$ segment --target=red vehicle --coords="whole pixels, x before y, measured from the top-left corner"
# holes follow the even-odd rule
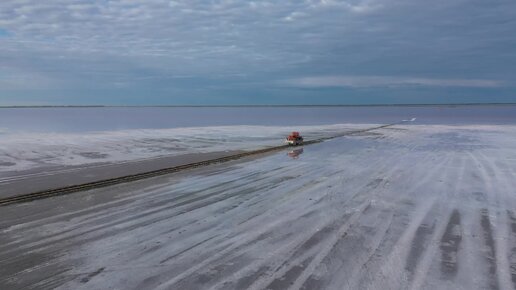
[[[287,137],[285,142],[289,145],[295,146],[304,144],[303,143],[303,138],[304,137],[300,136],[299,132],[294,131]]]

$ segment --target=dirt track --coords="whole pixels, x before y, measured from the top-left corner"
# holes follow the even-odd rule
[[[516,281],[516,128],[507,126],[461,127],[431,126],[399,126],[308,146],[296,160],[282,152],[260,159],[230,163],[114,187],[1,208],[0,235],[0,288],[125,289],[391,289],[514,289]]]

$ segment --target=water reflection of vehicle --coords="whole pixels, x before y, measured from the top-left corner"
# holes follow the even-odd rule
[[[303,152],[303,148],[299,148],[301,149],[296,149],[291,151],[287,153],[289,157],[294,158],[292,159],[296,159],[299,158],[299,154],[300,156]]]

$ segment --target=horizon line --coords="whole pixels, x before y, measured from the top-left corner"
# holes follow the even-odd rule
[[[6,105],[4,106],[0,105],[0,108],[118,108],[140,108],[179,107],[359,107],[390,106],[388,107],[403,106],[469,106],[492,105],[516,105],[516,102],[497,102],[493,103],[425,103],[387,104],[300,104],[296,105],[280,104],[246,104],[224,105],[146,105]]]

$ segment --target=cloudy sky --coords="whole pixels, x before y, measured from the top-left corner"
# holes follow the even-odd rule
[[[104,104],[109,105],[198,104],[336,104],[516,102],[516,0],[309,0],[303,1],[183,0],[1,0],[0,5],[0,105]]]

